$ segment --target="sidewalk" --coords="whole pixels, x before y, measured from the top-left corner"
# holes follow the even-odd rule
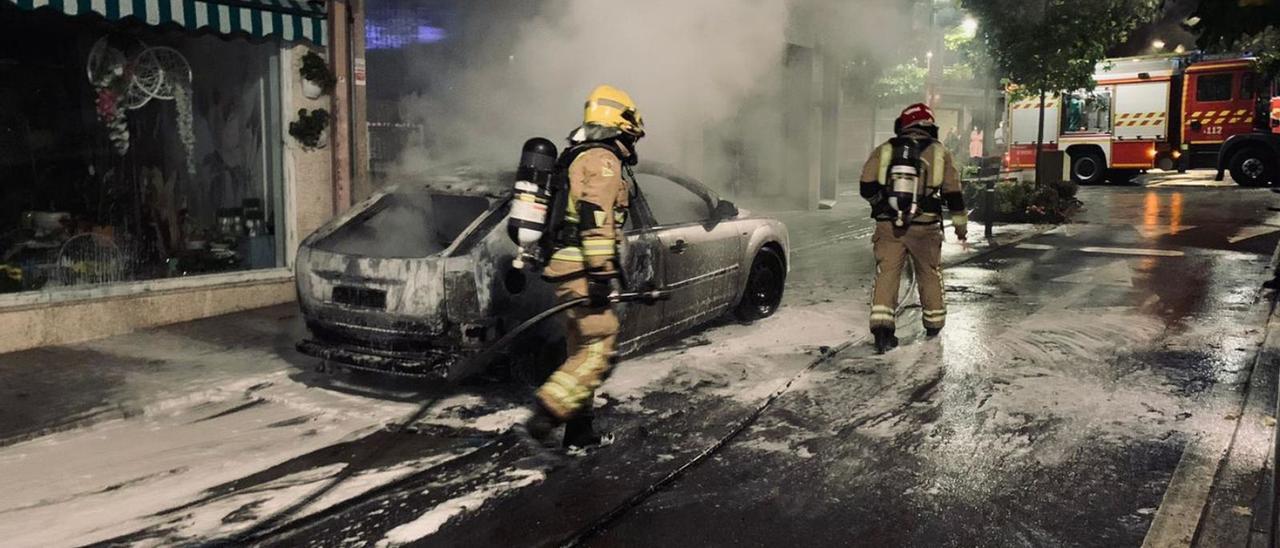
[[[136,416],[167,400],[205,393],[210,401],[240,395],[237,389],[245,380],[308,365],[308,361],[293,350],[294,343],[304,334],[295,304],[287,304],[138,332],[74,345],[47,347],[0,355],[0,447],[52,432],[86,426],[106,420]]]
[[[1218,459],[1211,489],[1196,504],[1203,512],[1193,540],[1181,545],[1204,547],[1234,546],[1260,548],[1271,546],[1270,537],[1274,527],[1276,423],[1278,383],[1280,379],[1280,308],[1275,306],[1276,294],[1265,296],[1271,301],[1272,310],[1266,326],[1266,335],[1245,391],[1243,404],[1225,452],[1213,455]]]

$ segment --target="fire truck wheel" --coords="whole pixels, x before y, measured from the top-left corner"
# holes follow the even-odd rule
[[[1106,166],[1104,158],[1095,152],[1086,152],[1071,156],[1071,176],[1073,181],[1082,185],[1089,185],[1101,183],[1106,179]]]
[[[1229,165],[1231,176],[1242,187],[1256,187],[1266,185],[1274,179],[1276,169],[1273,165],[1271,160],[1260,147],[1247,147],[1232,155]]]

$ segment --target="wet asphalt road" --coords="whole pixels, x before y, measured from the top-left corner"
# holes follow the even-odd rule
[[[909,308],[899,322],[904,347],[881,358],[872,355],[859,332],[847,339],[859,343],[825,361],[811,348],[796,364],[821,362],[806,374],[799,365],[778,373],[781,380],[799,372],[796,384],[751,427],[706,461],[634,507],[626,501],[716,443],[762,399],[723,397],[736,386],[735,374],[687,379],[676,373],[633,405],[605,404],[600,418],[618,440],[584,457],[547,462],[506,436],[461,440],[463,455],[391,489],[357,500],[273,539],[277,545],[374,543],[430,510],[458,504],[419,544],[445,546],[554,545],[589,531],[583,543],[601,546],[699,545],[1134,546],[1142,543],[1184,449],[1199,433],[1228,426],[1218,411],[1238,403],[1263,337],[1267,306],[1259,289],[1280,232],[1269,192],[1228,189],[1087,188],[1081,195],[1089,208],[1072,224],[948,270],[949,327],[939,340],[921,338],[918,308]],[[794,307],[829,305],[853,310],[866,307],[869,240],[855,234],[796,259],[787,302]],[[795,239],[798,248],[815,235],[857,232],[869,224],[834,218]],[[468,505],[464,499],[476,492],[489,494]],[[612,510],[618,519],[594,523]]]
[[[989,253],[964,252],[954,241],[946,243],[949,325],[940,339],[923,340],[915,298],[909,298],[898,327],[905,346],[883,357],[874,356],[866,342],[867,303],[873,269],[865,207],[850,192],[835,211],[786,214],[795,252],[784,306],[775,317],[748,326],[721,321],[621,365],[597,397],[599,421],[615,441],[584,455],[550,459],[518,443],[508,428],[519,420],[529,390],[506,383],[456,387],[407,385],[399,380],[317,374],[289,346],[299,335],[294,316],[276,308],[61,348],[11,354],[0,371],[0,393],[13,393],[0,424],[0,466],[17,473],[0,477],[0,533],[20,545],[101,545],[546,546],[577,539],[582,545],[1137,546],[1166,509],[1165,495],[1182,458],[1234,429],[1250,375],[1274,388],[1275,363],[1255,374],[1271,299],[1258,289],[1280,236],[1280,218],[1266,209],[1277,197],[1262,189],[1128,186],[1085,188],[1079,221]],[[1214,490],[1212,505],[1238,518],[1257,488],[1259,464],[1232,472],[1230,483]],[[123,418],[81,430],[68,423],[115,407]],[[382,429],[403,419],[421,401],[431,407],[427,417],[405,430]],[[92,372],[69,392],[57,380],[91,364]],[[60,431],[16,444],[33,425]],[[753,422],[743,423],[774,393],[783,394]],[[46,367],[47,381],[27,376],[32,367]],[[741,425],[748,426],[716,451],[707,453]]]

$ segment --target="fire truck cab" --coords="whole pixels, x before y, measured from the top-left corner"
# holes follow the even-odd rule
[[[1045,102],[1044,149],[1065,151],[1064,176],[1085,185],[1154,168],[1170,169],[1218,168],[1220,178],[1227,169],[1241,186],[1265,185],[1279,175],[1280,142],[1266,123],[1270,118],[1261,108],[1262,87],[1253,58],[1238,56],[1207,56],[1197,54],[1111,59],[1100,63],[1095,74],[1096,88],[1050,96]],[[1007,165],[1012,170],[1034,169],[1039,119],[1040,98],[1012,98],[1007,102],[1009,126]]]

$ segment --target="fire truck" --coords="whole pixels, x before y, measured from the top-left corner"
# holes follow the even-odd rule
[[[1256,59],[1244,56],[1211,56],[1196,54],[1109,59],[1097,65],[1095,89],[1051,95],[1045,100],[1044,150],[1065,152],[1063,176],[1084,185],[1108,180],[1124,180],[1141,170],[1216,168],[1219,181],[1227,170],[1241,186],[1261,186],[1277,180],[1280,170],[1280,136],[1272,129],[1279,124],[1272,119],[1271,97],[1256,70]],[[1011,93],[1007,102],[1006,167],[1021,174],[1035,169],[1041,98],[1019,98]]]

